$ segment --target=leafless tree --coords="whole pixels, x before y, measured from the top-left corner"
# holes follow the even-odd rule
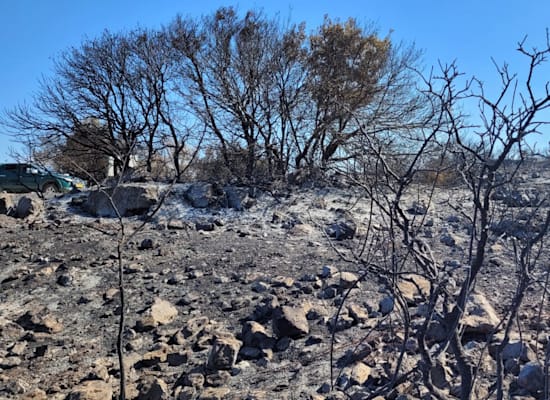
[[[497,68],[502,88],[494,100],[485,93],[483,84],[475,79],[465,80],[454,64],[441,66],[440,73],[421,78],[425,84],[422,94],[426,104],[424,124],[417,124],[398,140],[405,150],[397,165],[394,158],[400,153],[388,152],[387,142],[392,140],[391,131],[386,135],[372,135],[363,125],[358,115],[355,123],[359,129],[364,152],[369,154],[366,167],[373,173],[368,178],[340,169],[351,182],[363,189],[385,228],[374,231],[369,223],[365,241],[348,254],[341,254],[346,261],[360,265],[365,277],[371,274],[381,277],[392,294],[402,322],[403,344],[388,383],[370,396],[395,393],[395,387],[405,378],[419,374],[425,387],[437,398],[446,399],[451,395],[437,385],[434,376],[443,368],[440,359],[443,354],[452,366],[460,385],[457,396],[462,400],[477,398],[481,358],[499,329],[503,331],[494,355],[496,378],[486,394],[503,400],[507,390],[502,353],[514,330],[523,330],[517,318],[529,289],[540,291],[542,300],[535,306],[540,316],[544,307],[548,276],[542,258],[550,224],[547,200],[545,195],[523,202],[513,201],[513,192],[520,176],[524,174],[531,136],[539,134],[547,123],[542,117],[550,105],[549,83],[540,86],[537,74],[544,65],[550,52],[550,42],[541,49],[528,49],[522,41],[518,51],[527,59],[527,71],[522,78],[510,73],[507,66]],[[509,237],[510,264],[515,266],[516,284],[508,304],[502,306],[501,322],[487,336],[484,349],[478,359],[465,351],[462,322],[479,278],[488,269],[487,251],[497,238],[504,236]],[[445,173],[451,159],[463,180],[466,201],[449,210],[462,213],[469,223],[469,242],[462,261],[465,269],[457,270],[445,265],[422,234],[439,189],[438,175]],[[430,282],[423,322],[412,327],[408,306],[400,291],[399,282],[411,281],[411,276],[418,276]],[[412,370],[401,370],[405,344],[411,336],[417,340],[422,361]],[[428,339],[434,323],[444,328],[445,338],[434,343]],[[463,115],[464,103],[478,104],[479,120]],[[429,164],[434,178],[430,185],[415,178],[425,170]],[[423,210],[409,210],[411,195],[424,199]],[[516,214],[519,207],[524,217],[512,227],[501,224]]]

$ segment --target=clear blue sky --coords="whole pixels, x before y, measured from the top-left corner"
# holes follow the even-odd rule
[[[463,0],[459,1],[437,0],[303,0],[291,2],[287,0],[268,1],[156,0],[0,0],[0,112],[23,102],[30,102],[40,77],[51,73],[52,59],[69,46],[78,46],[83,39],[96,37],[105,29],[115,32],[140,26],[153,28],[168,23],[178,14],[193,16],[209,14],[220,6],[236,6],[239,10],[262,9],[269,15],[277,14],[294,22],[305,21],[309,30],[319,26],[327,13],[332,19],[354,17],[360,22],[373,22],[383,36],[391,30],[394,41],[414,42],[418,48],[424,50],[424,63],[426,67],[437,64],[438,60],[445,62],[456,60],[462,72],[480,77],[490,86],[498,82],[491,60],[491,56],[499,63],[509,61],[512,70],[520,69],[515,49],[519,40],[528,35],[530,44],[543,46],[545,30],[550,24],[550,0]],[[0,127],[0,162],[9,161],[9,148],[17,146]],[[547,143],[550,135],[540,142]]]

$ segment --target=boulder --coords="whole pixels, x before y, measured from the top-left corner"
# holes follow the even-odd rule
[[[519,341],[507,343],[502,352],[502,356],[503,360],[514,359],[518,359],[524,362],[528,362],[536,360],[536,356],[532,349],[524,342]]]
[[[343,289],[349,289],[353,287],[357,287],[359,279],[359,276],[356,274],[351,272],[347,272],[343,271],[345,272],[338,272],[333,275],[333,277],[336,281],[338,286],[339,287]]]
[[[1,193],[0,196],[0,214],[11,216],[14,215],[16,206],[15,201],[13,195],[6,193]]]
[[[309,333],[309,327],[306,312],[303,308],[284,306],[283,307],[277,308],[273,314],[273,319],[272,321],[274,333],[279,337],[287,336],[294,339],[302,337]]]
[[[139,394],[136,398],[136,400],[164,400],[170,398],[170,390],[168,386],[162,379],[155,377],[147,377],[139,383],[138,388]]]
[[[472,293],[469,298],[467,303],[466,310],[461,322],[465,329],[465,333],[476,334],[488,334],[494,332],[494,331],[500,322],[500,319],[492,306],[483,294],[479,293]]]
[[[254,321],[248,321],[244,323],[242,331],[242,338],[245,345],[250,347],[267,348],[272,348],[275,344],[275,339],[270,335],[269,335],[264,326]]]
[[[544,374],[542,366],[537,362],[531,362],[524,365],[521,370],[518,376],[518,385],[533,394],[536,394],[544,389]]]
[[[363,323],[367,321],[369,317],[369,313],[368,310],[360,305],[352,303],[347,308],[349,316],[356,322],[354,323]]]
[[[218,185],[205,182],[195,182],[186,191],[184,195],[186,199],[190,202],[193,207],[198,208],[203,208],[219,206],[225,196],[223,189]]]
[[[178,313],[177,308],[173,306],[170,302],[157,298],[151,308],[151,316],[156,323],[160,325],[169,323],[173,321],[177,317]]]
[[[352,366],[345,368],[343,372],[346,376],[348,376],[350,381],[354,384],[359,385],[363,385],[367,381],[371,374],[371,368],[367,365],[362,362],[358,362]]]
[[[17,204],[15,214],[17,218],[24,219],[33,216],[35,217],[40,215],[44,210],[44,203],[42,199],[35,193],[29,193],[24,196],[20,198]]]
[[[146,311],[145,315],[139,320],[136,323],[135,329],[140,332],[149,331],[160,325],[168,324],[176,318],[178,314],[177,308],[169,302],[156,297],[156,299],[150,309]]]
[[[188,189],[185,191],[184,196],[191,204],[194,208],[206,208],[210,207],[217,208],[231,208],[241,212],[244,208],[242,201],[243,196],[238,189],[230,186],[222,187],[220,185],[204,182],[197,182],[190,185]]]
[[[241,197],[236,189],[232,187],[225,187],[224,189],[226,197],[227,203],[227,207],[238,211],[243,211],[244,208]]]
[[[401,294],[407,303],[412,305],[416,304],[429,296],[431,285],[429,280],[419,275],[415,274],[404,274],[398,282],[397,286]]]
[[[211,370],[228,370],[234,367],[242,342],[238,340],[230,333],[218,333],[215,334],[213,343],[208,356],[207,367]]]
[[[158,194],[155,186],[143,186],[128,184],[124,184],[102,190],[97,190],[90,193],[83,207],[86,211],[95,216],[102,217],[116,217],[117,215],[115,208],[122,217],[144,214],[150,209],[150,207],[158,202]]]

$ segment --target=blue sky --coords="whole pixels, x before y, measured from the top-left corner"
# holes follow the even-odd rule
[[[383,36],[392,31],[393,41],[414,42],[418,48],[424,50],[424,65],[428,68],[440,60],[445,63],[456,60],[461,70],[469,75],[476,75],[492,89],[499,82],[491,58],[498,63],[509,62],[511,70],[521,70],[526,64],[517,63],[522,60],[515,52],[519,40],[528,34],[528,43],[540,46],[544,44],[545,30],[550,24],[550,0],[513,1],[509,0],[463,0],[459,1],[437,0],[331,0],[269,1],[151,0],[0,0],[0,113],[23,102],[30,102],[41,76],[50,74],[53,59],[67,48],[79,45],[84,39],[96,37],[105,29],[115,32],[131,29],[137,26],[154,28],[168,23],[178,14],[194,16],[209,14],[220,6],[232,5],[242,11],[253,8],[262,9],[269,15],[277,14],[294,22],[305,21],[309,30],[321,25],[325,13],[334,19],[354,17],[360,22],[372,22]],[[18,145],[0,128],[0,162],[10,161],[9,149]],[[550,133],[540,140],[546,144],[550,138]]]

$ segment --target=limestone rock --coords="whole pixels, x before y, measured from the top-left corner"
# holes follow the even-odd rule
[[[128,216],[144,214],[150,209],[150,207],[158,202],[158,194],[156,190],[153,186],[147,186],[127,184],[123,184],[112,188],[108,188],[104,190],[91,191],[83,207],[83,208],[94,216],[103,217],[116,217],[117,213],[113,207],[113,203],[121,216]]]
[[[353,287],[357,285],[359,276],[351,272],[338,272],[333,275],[333,276],[337,281],[338,286],[343,289],[348,289]]]
[[[275,276],[271,281],[271,285],[274,287],[280,287],[291,288],[294,284],[294,279],[289,277],[281,276]]]
[[[42,309],[44,310],[29,311],[17,319],[17,323],[26,330],[30,330],[36,332],[42,332],[52,334],[58,333],[63,330],[63,326],[61,321],[56,317],[48,313],[46,309]]]
[[[144,354],[141,360],[135,364],[136,368],[152,367],[160,363],[166,362],[168,356],[169,348],[166,344],[160,343],[156,349],[148,352]]]
[[[264,348],[272,348],[275,343],[275,339],[269,335],[264,326],[254,321],[248,321],[244,323],[242,331],[242,336],[243,342],[246,346]]]
[[[397,285],[398,288],[401,294],[408,304],[415,304],[427,297],[429,295],[431,286],[429,280],[421,276],[414,274],[407,274],[402,276]]]
[[[67,400],[100,400],[111,399],[113,395],[113,391],[111,385],[101,380],[92,380],[88,381],[85,381],[74,388],[72,390],[66,399]]]
[[[207,364],[207,367],[212,370],[224,370],[231,369],[235,364],[242,342],[238,340],[230,333],[217,333],[209,353]]]
[[[13,195],[6,193],[1,193],[0,196],[0,214],[9,215],[7,216],[12,216],[14,215],[16,206]]]
[[[275,310],[273,317],[273,330],[278,337],[282,337],[287,336],[291,338],[299,338],[309,334],[309,327],[306,315],[306,311],[302,308],[284,306]]]
[[[183,382],[185,386],[189,386],[193,387],[197,389],[201,389],[204,385],[205,381],[205,378],[203,374],[199,373],[189,373],[184,377]]]
[[[178,312],[177,308],[167,301],[159,298],[156,298],[154,303],[151,308],[150,314],[153,319],[155,323],[160,325],[167,324],[173,321],[177,316]]]
[[[474,293],[469,296],[465,314],[462,319],[461,322],[465,329],[465,333],[478,334],[487,334],[493,332],[496,328],[500,321],[500,319],[494,309],[485,296],[480,293]]]
[[[186,199],[190,202],[193,207],[198,208],[203,208],[219,206],[223,205],[224,201],[226,201],[223,189],[218,185],[205,182],[195,182],[186,191],[184,195]]]
[[[352,384],[363,385],[371,375],[371,368],[362,362],[358,362],[352,366],[344,368],[344,374],[348,375]]]
[[[170,391],[168,386],[162,379],[154,377],[148,377],[139,383],[138,388],[139,394],[135,400],[162,400],[169,399]]]
[[[22,400],[48,400],[48,398],[47,394],[44,390],[37,388],[35,389],[30,391],[26,393],[22,396]]]
[[[357,323],[363,323],[367,321],[369,317],[369,314],[367,309],[357,304],[353,304],[348,305],[348,312],[351,318]]]
[[[198,398],[198,400],[221,400],[225,399],[228,394],[230,393],[230,389],[222,387],[223,388],[207,388],[202,392]]]

